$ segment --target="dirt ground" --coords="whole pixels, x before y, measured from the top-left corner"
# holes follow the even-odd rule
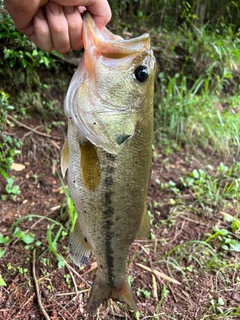
[[[178,196],[170,190],[160,189],[160,183],[174,182],[180,188],[180,176],[197,168],[203,168],[210,164],[216,168],[223,159],[212,155],[206,155],[202,152],[184,149],[167,154],[158,149],[154,152],[152,177],[147,201],[151,219],[153,238],[149,241],[136,240],[130,249],[127,271],[132,288],[138,303],[139,313],[134,314],[124,305],[110,301],[100,308],[96,319],[179,319],[183,320],[222,319],[221,314],[225,314],[224,319],[228,319],[227,314],[224,310],[229,310],[229,319],[240,319],[240,297],[239,284],[240,280],[239,253],[221,251],[219,244],[215,243],[214,249],[204,242],[215,226],[228,228],[221,213],[221,208],[215,208],[211,214],[195,214],[192,205],[195,196],[188,189],[182,190],[181,197],[182,211]],[[60,154],[66,133],[66,126],[59,125],[46,134],[46,124],[40,116],[33,116],[21,122],[28,128],[8,119],[5,131],[23,140],[21,155],[15,157],[15,163],[24,164],[20,171],[13,170],[8,174],[16,177],[15,184],[20,187],[21,193],[13,200],[9,194],[5,201],[0,200],[0,233],[10,238],[9,244],[0,246],[6,250],[0,261],[0,272],[7,286],[0,286],[0,319],[53,319],[92,319],[86,313],[85,308],[91,285],[97,270],[97,266],[93,255],[84,269],[79,270],[70,260],[68,254],[68,241],[69,219],[66,200],[61,181]],[[67,262],[64,267],[58,267],[58,261],[49,248],[49,235],[56,242],[57,250]],[[35,239],[33,244],[27,245],[13,234],[17,228],[32,235]],[[236,205],[229,203],[225,211],[233,216],[237,214]],[[4,178],[0,177],[0,195],[4,194],[6,182]],[[228,265],[237,265],[233,273],[228,273]],[[221,258],[226,259],[230,262],[219,267]],[[58,121],[66,121],[60,113]],[[231,158],[227,160],[231,164]]]
[[[81,270],[74,266],[68,256],[68,235],[60,236],[57,245],[57,249],[68,263],[65,267],[58,268],[56,257],[49,250],[47,238],[47,230],[52,227],[52,234],[57,235],[59,225],[52,226],[53,220],[67,227],[69,218],[66,213],[66,198],[61,186],[59,161],[61,147],[65,138],[66,127],[62,127],[52,130],[49,137],[45,137],[17,125],[9,129],[11,134],[24,139],[21,156],[15,157],[15,162],[23,164],[25,168],[20,171],[11,171],[10,175],[16,176],[15,184],[20,186],[21,192],[14,201],[9,195],[6,201],[1,201],[0,208],[0,232],[5,236],[10,236],[10,241],[5,248],[5,253],[0,262],[0,272],[7,286],[0,286],[0,319],[25,319],[48,319],[42,312],[41,305],[51,320],[64,319],[92,319],[86,313],[85,308],[90,287],[96,273],[97,266],[93,255],[85,268]],[[147,199],[152,221],[153,240],[147,241],[136,240],[130,249],[127,272],[131,280],[131,286],[138,302],[139,314],[135,315],[124,305],[110,301],[100,308],[96,319],[170,319],[193,320],[223,318],[219,317],[220,297],[224,302],[223,308],[233,309],[240,305],[240,295],[239,286],[240,272],[238,266],[230,278],[226,267],[217,272],[212,268],[201,267],[201,253],[209,249],[201,243],[213,226],[224,225],[223,217],[217,210],[212,216],[196,215],[189,210],[188,214],[180,211],[174,216],[174,193],[167,191],[160,191],[159,182],[174,181],[177,185],[183,172],[190,172],[195,168],[199,168],[208,163],[217,166],[221,160],[214,157],[201,160],[191,152],[184,150],[167,155],[158,150],[154,158],[152,178]],[[12,235],[15,229],[14,223],[24,216],[29,216],[16,226],[33,234],[36,242],[41,241],[41,245],[31,245],[26,248],[26,244]],[[33,129],[41,125],[38,131],[44,132],[44,126],[40,117],[34,117],[23,122]],[[229,252],[229,264],[239,262],[239,254]],[[0,184],[0,193],[4,194],[5,182],[1,177]],[[186,191],[184,201],[191,201],[194,196]],[[202,249],[193,257],[194,247],[202,245]],[[240,313],[237,314],[230,319],[240,319]],[[36,280],[40,288],[36,287]],[[45,217],[52,219],[47,221]]]

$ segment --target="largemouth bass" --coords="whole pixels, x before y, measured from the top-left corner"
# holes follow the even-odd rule
[[[83,20],[84,44],[85,52],[69,86],[65,101],[65,112],[68,118],[68,127],[67,140],[62,149],[61,164],[63,176],[68,168],[68,183],[70,194],[78,214],[78,219],[73,232],[70,237],[69,249],[71,257],[75,264],[80,266],[86,263],[91,251],[95,254],[98,266],[98,272],[92,286],[87,306],[87,312],[93,314],[104,300],[111,298],[128,304],[133,310],[137,310],[137,306],[126,278],[126,262],[130,246],[136,237],[150,238],[150,228],[146,205],[146,199],[152,164],[153,100],[153,91],[155,60],[150,45],[149,35],[145,34],[134,39],[126,40],[113,34],[105,28],[102,32],[97,29],[90,14],[85,12]]]

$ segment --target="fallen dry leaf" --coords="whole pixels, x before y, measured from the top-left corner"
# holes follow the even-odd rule
[[[19,163],[15,163],[13,162],[11,166],[11,170],[17,171],[21,171],[25,169],[25,165]]]

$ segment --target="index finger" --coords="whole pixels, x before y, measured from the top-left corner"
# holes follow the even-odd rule
[[[49,0],[64,6],[84,6],[91,14],[97,26],[100,30],[110,21],[111,17],[111,10],[109,4],[107,0]]]

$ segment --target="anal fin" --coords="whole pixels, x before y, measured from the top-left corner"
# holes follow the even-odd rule
[[[150,224],[149,218],[147,210],[147,206],[145,204],[145,207],[142,219],[141,224],[136,237],[138,239],[146,239],[150,240],[151,239],[151,235]]]
[[[83,234],[81,228],[79,221],[77,219],[73,233],[70,235],[69,246],[70,257],[77,266],[82,266],[86,264],[92,249],[86,238]]]

